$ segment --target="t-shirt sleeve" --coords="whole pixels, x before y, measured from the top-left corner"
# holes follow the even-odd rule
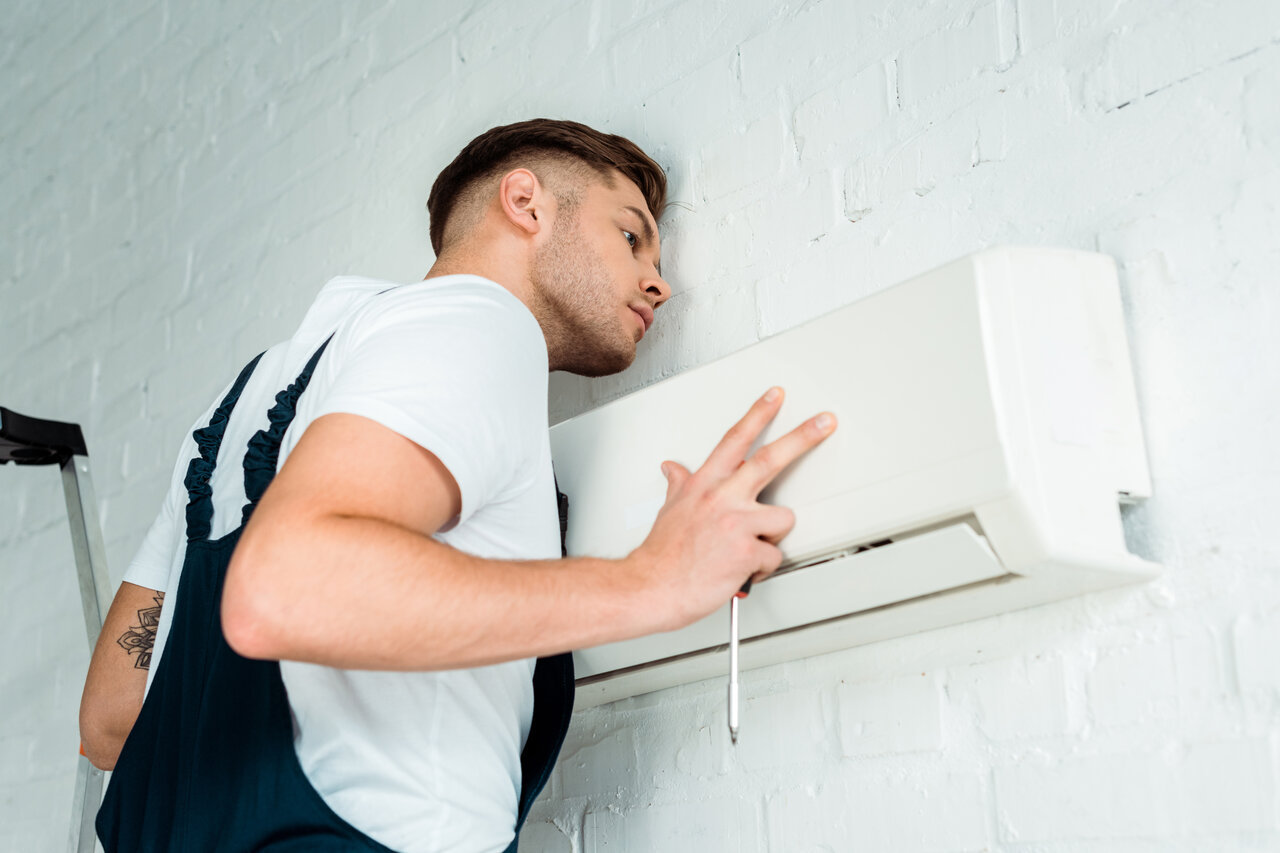
[[[182,530],[178,523],[183,507],[177,505],[177,494],[172,483],[158,514],[147,532],[138,551],[126,569],[122,580],[127,582],[163,592],[167,590],[171,565],[175,553],[181,544],[179,540]]]
[[[188,461],[198,452],[191,434],[202,425],[208,423],[217,405],[216,401],[207,408],[203,415],[191,426],[179,448],[168,490],[158,512],[134,557],[124,572],[123,581],[166,593],[175,556],[181,548],[186,529],[185,512],[187,493],[184,483]],[[216,399],[220,401],[231,388],[230,382]]]
[[[365,416],[403,435],[434,454],[455,478],[461,494],[460,524],[486,504],[494,502],[532,476],[539,422],[545,432],[547,367],[546,343],[535,319],[515,297],[493,285],[479,283],[433,288],[426,283],[405,286],[372,299],[336,331],[333,341],[332,380],[322,394],[314,416],[342,412]]]

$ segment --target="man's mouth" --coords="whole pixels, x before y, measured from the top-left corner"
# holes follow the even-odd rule
[[[642,325],[643,331],[647,332],[648,328],[652,325],[653,317],[652,309],[642,308],[637,308],[632,305],[631,309],[640,319]]]

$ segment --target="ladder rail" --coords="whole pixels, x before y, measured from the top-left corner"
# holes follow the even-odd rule
[[[105,545],[98,514],[95,494],[90,475],[88,457],[75,454],[60,464],[63,488],[76,563],[82,606],[90,652],[94,649],[112,599],[112,593],[107,569]]]
[[[0,406],[0,465],[12,462],[17,465],[59,465],[76,565],[78,582],[90,655],[96,646],[112,597],[103,535],[90,473],[87,447],[78,424],[32,418]],[[71,853],[93,853],[97,845],[95,822],[106,774],[91,764],[81,749],[78,761],[67,850]]]
[[[104,540],[99,519],[87,455],[73,454],[60,463],[61,474],[74,553],[87,638],[91,656],[96,645],[112,598],[107,569]],[[91,764],[82,752],[78,759],[76,782],[73,797],[68,853],[92,853],[96,845],[95,821],[103,790],[105,773]]]

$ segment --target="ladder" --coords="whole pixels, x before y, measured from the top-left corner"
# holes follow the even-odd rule
[[[24,416],[0,406],[0,464],[12,462],[16,465],[58,465],[60,469],[78,576],[79,588],[90,652],[94,649],[112,597],[106,565],[105,548],[89,471],[88,451],[79,425]],[[102,794],[104,772],[92,766],[81,750],[79,757],[68,845],[69,853],[92,853],[96,846],[95,821]]]

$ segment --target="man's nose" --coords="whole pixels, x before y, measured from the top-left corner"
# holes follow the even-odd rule
[[[649,295],[653,302],[655,308],[663,303],[670,298],[672,292],[668,283],[660,277],[652,277],[646,279],[642,282],[645,292]]]

